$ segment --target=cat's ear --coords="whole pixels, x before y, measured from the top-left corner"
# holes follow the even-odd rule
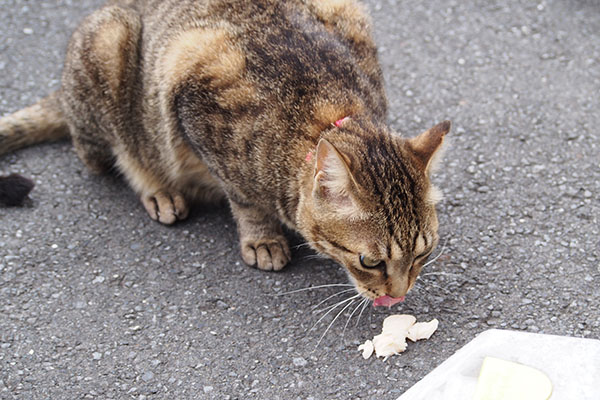
[[[356,184],[348,166],[348,163],[344,156],[327,140],[321,139],[318,144],[316,152],[316,160],[314,174],[314,179],[313,194],[318,198],[325,201],[339,209],[347,209],[354,208],[354,204],[352,196]]]
[[[426,173],[429,174],[435,167],[439,158],[444,138],[446,134],[450,131],[451,125],[451,121],[445,121],[436,125],[432,128],[409,140],[409,146]]]

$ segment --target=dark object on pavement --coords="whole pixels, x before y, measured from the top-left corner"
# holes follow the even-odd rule
[[[8,176],[0,176],[0,205],[5,206],[18,206],[22,204],[25,199],[34,187],[33,181],[18,174],[12,174]]]

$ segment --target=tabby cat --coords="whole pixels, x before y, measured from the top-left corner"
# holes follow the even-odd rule
[[[117,168],[137,193],[151,218],[168,225],[187,217],[189,203],[226,196],[237,224],[243,261],[264,270],[282,270],[292,256],[281,225],[297,230],[315,250],[343,264],[360,294],[370,299],[403,297],[413,284],[425,260],[438,242],[435,204],[440,196],[429,180],[433,161],[450,127],[448,120],[409,140],[391,131],[385,122],[387,105],[376,47],[371,36],[370,22],[363,6],[353,0],[113,0],[86,18],[73,34],[68,47],[60,89],[35,105],[0,119],[0,154],[29,144],[70,136],[80,158],[92,172],[101,173]]]

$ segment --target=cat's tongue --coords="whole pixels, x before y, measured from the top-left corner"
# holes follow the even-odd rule
[[[387,295],[383,296],[381,296],[374,300],[373,305],[375,307],[381,306],[385,306],[390,307],[396,304],[405,300],[405,296],[404,296],[397,298],[391,297]]]

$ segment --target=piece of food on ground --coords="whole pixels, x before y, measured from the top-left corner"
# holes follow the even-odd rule
[[[368,339],[365,343],[360,345],[358,349],[360,351],[362,351],[362,355],[364,359],[367,359],[373,354],[374,350],[374,345],[372,341]]]
[[[414,342],[423,339],[429,339],[433,333],[438,329],[439,322],[436,318],[431,321],[427,322],[420,322],[416,323],[411,327],[409,328],[407,338]]]
[[[382,333],[374,337],[373,340],[368,340],[358,348],[362,353],[363,358],[367,359],[375,352],[376,356],[385,358],[402,352],[406,350],[407,346],[406,338],[408,337],[412,342],[423,339],[429,339],[437,328],[439,323],[437,319],[427,322],[417,323],[415,316],[403,314],[404,315],[393,315],[386,318],[383,323]]]

